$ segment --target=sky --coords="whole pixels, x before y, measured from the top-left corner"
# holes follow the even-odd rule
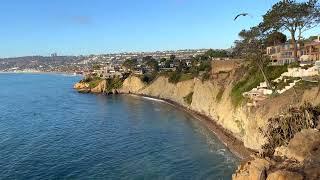
[[[277,1],[273,0],[1,0],[0,13],[0,57],[10,57],[34,55],[49,55],[55,52],[59,55],[76,55],[101,54],[119,52],[147,51],[207,48],[230,48],[238,37],[239,31],[258,24],[261,20],[264,13]],[[236,15],[243,12],[248,12],[250,16],[238,18],[237,22],[233,20]]]

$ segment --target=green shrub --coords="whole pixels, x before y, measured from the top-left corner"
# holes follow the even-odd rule
[[[216,96],[216,99],[219,103],[221,100],[225,89],[223,88],[221,88]]]
[[[299,62],[295,62],[290,64],[287,66],[290,68],[296,68],[300,67],[300,66]]]
[[[172,83],[176,84],[177,83],[180,81],[181,73],[175,72],[171,72],[173,73],[169,73],[169,82]]]
[[[194,77],[195,76],[190,73],[185,74],[187,73],[180,73],[179,83],[180,82],[190,80],[194,78]]]
[[[87,83],[89,84],[89,88],[94,88],[99,85],[99,83],[103,80],[99,77],[87,77],[79,82],[83,83]]]
[[[188,95],[184,97],[184,101],[188,104],[191,105],[193,96],[194,93],[192,92],[188,94]]]
[[[194,74],[188,73],[179,72],[175,71],[176,72],[169,72],[165,74],[161,74],[164,75],[167,77],[168,77],[169,82],[175,84],[179,82],[190,80],[194,78],[195,77]]]
[[[144,83],[148,84],[152,82],[157,76],[157,73],[151,73],[149,74],[145,74],[140,76],[140,78]]]

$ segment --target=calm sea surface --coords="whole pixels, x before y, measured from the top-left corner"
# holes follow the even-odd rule
[[[109,96],[85,94],[79,94],[72,89],[73,84],[81,78],[60,75],[12,74],[0,74],[0,179],[184,179],[230,179],[233,171],[238,163],[238,159],[231,154],[211,133],[191,116],[167,104],[142,98],[126,96]]]

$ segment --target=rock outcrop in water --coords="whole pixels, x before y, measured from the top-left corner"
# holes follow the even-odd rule
[[[78,92],[83,93],[97,93],[95,94],[101,93],[105,93],[106,91],[107,86],[106,81],[107,80],[102,80],[98,82],[97,86],[93,87],[91,87],[89,83],[85,82],[79,82],[74,85],[74,90],[75,88]]]

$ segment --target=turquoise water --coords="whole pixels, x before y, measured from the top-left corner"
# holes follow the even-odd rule
[[[79,94],[72,89],[73,84],[81,78],[60,75],[44,74],[40,75],[32,74],[0,74],[0,179],[230,179],[233,171],[238,163],[238,159],[227,150],[210,132],[191,116],[167,104],[142,98],[123,95],[115,96],[109,96],[85,94]]]

